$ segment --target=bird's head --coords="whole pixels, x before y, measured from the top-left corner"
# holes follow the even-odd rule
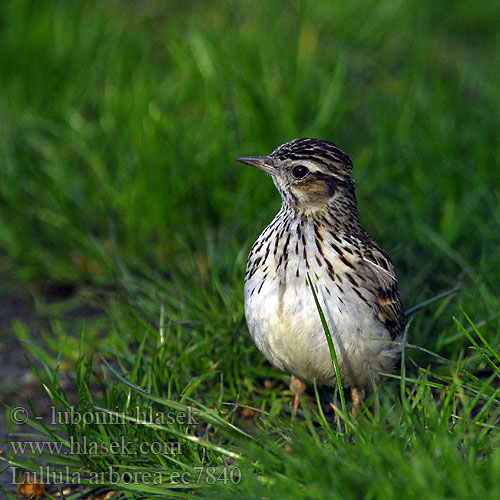
[[[355,202],[354,187],[354,181],[351,174],[352,170],[352,161],[344,152],[329,141],[314,139],[302,139],[293,140],[280,146],[268,156],[259,156],[239,157],[237,161],[256,167],[270,174],[281,195],[284,204],[288,205],[301,212],[308,214],[313,213],[335,204],[336,199]]]

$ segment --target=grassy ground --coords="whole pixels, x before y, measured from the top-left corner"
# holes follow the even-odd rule
[[[59,452],[27,458],[11,454],[10,461],[36,471],[41,460],[82,475],[112,469],[122,475],[95,480],[133,498],[182,498],[192,494],[247,498],[498,498],[500,377],[500,224],[498,163],[500,159],[500,8],[497,2],[400,2],[391,0],[356,2],[305,1],[301,2],[60,2],[16,0],[0,5],[0,246],[9,286],[30,290],[40,314],[53,319],[42,344],[38,333],[17,322],[15,331],[42,366],[38,373],[59,410],[124,412],[129,420],[107,425],[62,422],[57,432],[31,417],[35,431],[64,446]],[[251,244],[279,207],[279,198],[269,178],[232,160],[240,155],[264,154],[294,137],[318,137],[332,140],[353,157],[361,217],[365,226],[389,252],[397,268],[403,301],[407,310],[450,289],[461,289],[411,314],[403,368],[371,394],[357,420],[334,414],[328,402],[339,402],[328,391],[308,391],[300,418],[292,423],[287,378],[268,365],[250,340],[244,321],[242,289],[245,261]],[[102,309],[104,315],[68,321],[66,313],[89,303]],[[149,409],[176,418],[151,426],[133,415]],[[100,451],[67,454],[73,440],[101,443]],[[102,448],[122,438],[133,443],[132,449],[114,453]],[[171,443],[173,450],[139,450],[140,443]],[[67,300],[48,303],[46,291],[66,290]],[[181,422],[189,408],[197,409],[196,424]]]

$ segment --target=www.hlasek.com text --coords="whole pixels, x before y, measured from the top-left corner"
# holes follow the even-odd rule
[[[127,441],[124,436],[115,441],[96,441],[88,440],[87,436],[82,436],[79,440],[70,435],[67,443],[56,441],[18,441],[10,442],[10,446],[11,450],[14,455],[24,455],[28,453],[41,455],[47,453],[61,455],[71,455],[104,456],[108,455],[127,456],[143,455],[150,453],[157,455],[181,455],[182,451],[181,444],[177,441],[169,441],[137,442]]]

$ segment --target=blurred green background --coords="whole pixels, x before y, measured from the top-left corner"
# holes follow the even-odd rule
[[[281,143],[299,136],[326,138],[341,146],[354,159],[361,215],[368,229],[389,249],[396,262],[408,303],[425,287],[455,280],[464,266],[480,267],[483,261],[498,264],[499,114],[500,105],[499,10],[497,2],[482,2],[479,9],[469,2],[407,2],[389,1],[339,2],[107,2],[2,1],[0,70],[1,212],[0,242],[10,268],[20,280],[108,283],[111,246],[126,259],[145,261],[164,271],[199,252],[207,253],[208,239],[218,246],[215,258],[227,265],[235,258],[235,250],[247,247],[278,208],[279,200],[270,181],[232,161],[239,154],[266,154]]]
[[[190,269],[194,262],[228,280],[238,253],[244,254],[279,206],[279,197],[269,179],[233,161],[239,155],[264,154],[296,136],[331,139],[353,157],[362,220],[369,231],[387,248],[396,264],[406,308],[472,276],[471,300],[481,319],[499,305],[489,297],[499,292],[499,116],[500,111],[499,3],[431,2],[366,1],[362,2],[155,2],[70,2],[18,0],[1,3],[0,98],[0,244],[9,278],[32,285],[110,286],[119,261],[133,267],[147,266],[167,276]]]
[[[0,262],[1,294],[30,293],[39,312],[55,319],[89,301],[105,310],[105,319],[85,323],[90,344],[128,350],[128,344],[142,339],[142,328],[120,323],[124,314],[114,296],[155,325],[160,321],[160,303],[169,321],[202,321],[206,326],[170,344],[170,355],[183,360],[176,383],[182,385],[220,359],[233,395],[244,387],[251,403],[256,376],[274,374],[254,347],[243,324],[243,270],[250,246],[280,207],[280,198],[268,176],[233,161],[238,156],[267,154],[280,144],[297,137],[328,138],[352,156],[361,218],[366,228],[390,254],[396,266],[406,309],[458,286],[461,291],[416,314],[409,332],[410,341],[455,361],[471,355],[469,369],[480,376],[488,366],[477,352],[471,354],[466,336],[452,321],[465,310],[495,349],[500,346],[499,312],[500,272],[500,3],[496,1],[284,1],[51,1],[7,0],[0,3]],[[187,344],[193,346],[198,334],[205,344],[199,357],[183,358]],[[435,359],[417,351],[416,360],[425,365]],[[59,326],[50,334],[58,340],[68,332]],[[17,335],[27,337],[26,328],[16,325]]]

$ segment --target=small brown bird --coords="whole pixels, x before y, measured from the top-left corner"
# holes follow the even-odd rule
[[[308,280],[310,278],[315,288],[333,340],[343,386],[350,387],[354,406],[359,408],[366,387],[382,373],[391,369],[400,355],[400,345],[386,341],[400,341],[404,327],[404,316],[393,265],[387,254],[362,227],[359,219],[351,159],[331,142],[317,139],[295,139],[279,147],[268,156],[241,157],[236,160],[269,173],[282,197],[281,210],[256,241],[249,254],[245,279],[245,316],[250,333],[255,343],[272,365],[291,375],[291,389],[295,394],[293,413],[297,412],[300,394],[305,388],[305,383],[315,382],[329,386],[336,386],[336,379],[327,340]]]

